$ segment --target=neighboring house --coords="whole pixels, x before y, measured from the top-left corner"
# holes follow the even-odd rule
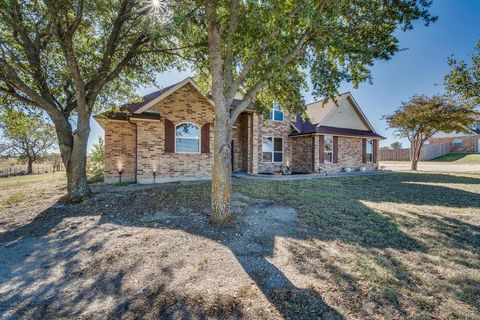
[[[211,100],[202,93],[193,79],[188,78],[178,83],[145,96],[141,102],[121,107],[121,112],[111,112],[95,118],[105,130],[105,179],[107,183],[118,182],[121,174],[122,181],[135,181],[139,183],[148,183],[175,180],[210,177],[213,159],[214,112]],[[306,110],[309,120],[302,120],[299,114],[294,120],[277,105],[273,107],[269,117],[264,118],[256,113],[253,104],[239,116],[233,128],[232,155],[233,171],[253,174],[289,171],[307,173],[332,171],[338,172],[348,167],[354,170],[364,167],[369,170],[378,168],[378,140],[384,138],[377,134],[349,92],[336,97],[336,104],[331,100],[307,105]],[[241,100],[234,100],[233,105],[237,104]]]
[[[468,128],[468,133],[461,133],[455,132],[449,133],[443,132],[439,132],[433,135],[433,137],[429,139],[429,144],[448,144],[450,154],[451,153],[480,153],[480,117],[477,118],[474,124]]]

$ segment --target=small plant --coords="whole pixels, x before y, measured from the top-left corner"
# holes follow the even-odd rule
[[[5,204],[9,206],[20,203],[26,200],[27,198],[26,194],[25,194],[22,192],[16,192],[5,199]]]
[[[127,186],[131,184],[130,182],[120,182],[113,184],[116,186],[123,186],[121,187]]]
[[[203,259],[199,260],[197,264],[198,264],[198,266],[202,267],[208,263],[208,258],[201,258]]]

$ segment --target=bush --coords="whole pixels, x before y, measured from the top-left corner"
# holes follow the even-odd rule
[[[104,180],[104,161],[105,157],[104,148],[104,141],[100,136],[98,140],[93,146],[93,147],[89,153],[87,159],[87,176],[89,182],[96,182]]]

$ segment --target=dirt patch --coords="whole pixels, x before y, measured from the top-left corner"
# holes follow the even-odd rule
[[[200,201],[183,208],[180,199],[170,204],[160,202],[172,186],[167,186],[153,189],[149,187],[120,187],[111,189],[104,186],[97,186],[95,196],[82,204],[68,205],[59,203],[45,210],[29,223],[0,235],[0,311],[6,319],[47,317],[114,318],[260,318],[269,319],[304,313],[307,319],[336,314],[313,292],[304,288],[297,288],[281,270],[288,259],[276,259],[276,251],[285,252],[283,244],[289,236],[302,234],[306,237],[309,231],[299,226],[296,211],[291,208],[255,200],[240,194],[234,196],[235,220],[229,227],[218,227],[208,222],[208,204]],[[301,300],[308,296],[311,301],[308,305],[283,305],[286,296],[296,296]],[[152,204],[146,202],[146,195],[153,196]],[[196,186],[203,190],[205,185]]]

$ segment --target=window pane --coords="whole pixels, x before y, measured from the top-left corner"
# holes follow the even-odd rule
[[[199,128],[195,125],[190,123],[186,123],[184,124],[178,125],[176,128],[176,137],[186,137],[199,139]]]
[[[281,138],[274,138],[274,151],[278,152],[282,152],[283,150],[283,139]]]
[[[369,153],[373,153],[373,141],[369,139],[367,141],[366,148],[366,152]]]
[[[281,152],[274,152],[274,162],[283,162],[283,153]]]
[[[176,152],[199,152],[199,141],[198,139],[194,139],[176,138]]]
[[[284,119],[284,115],[282,111],[274,111],[274,120],[279,121],[283,121]]]
[[[331,136],[325,136],[324,139],[324,147],[325,151],[333,151],[333,137]]]
[[[262,157],[263,162],[272,162],[272,153],[270,152],[263,152],[263,159]]]
[[[270,137],[268,138],[263,138],[262,149],[263,152],[272,152],[273,150],[273,145],[272,138]]]

